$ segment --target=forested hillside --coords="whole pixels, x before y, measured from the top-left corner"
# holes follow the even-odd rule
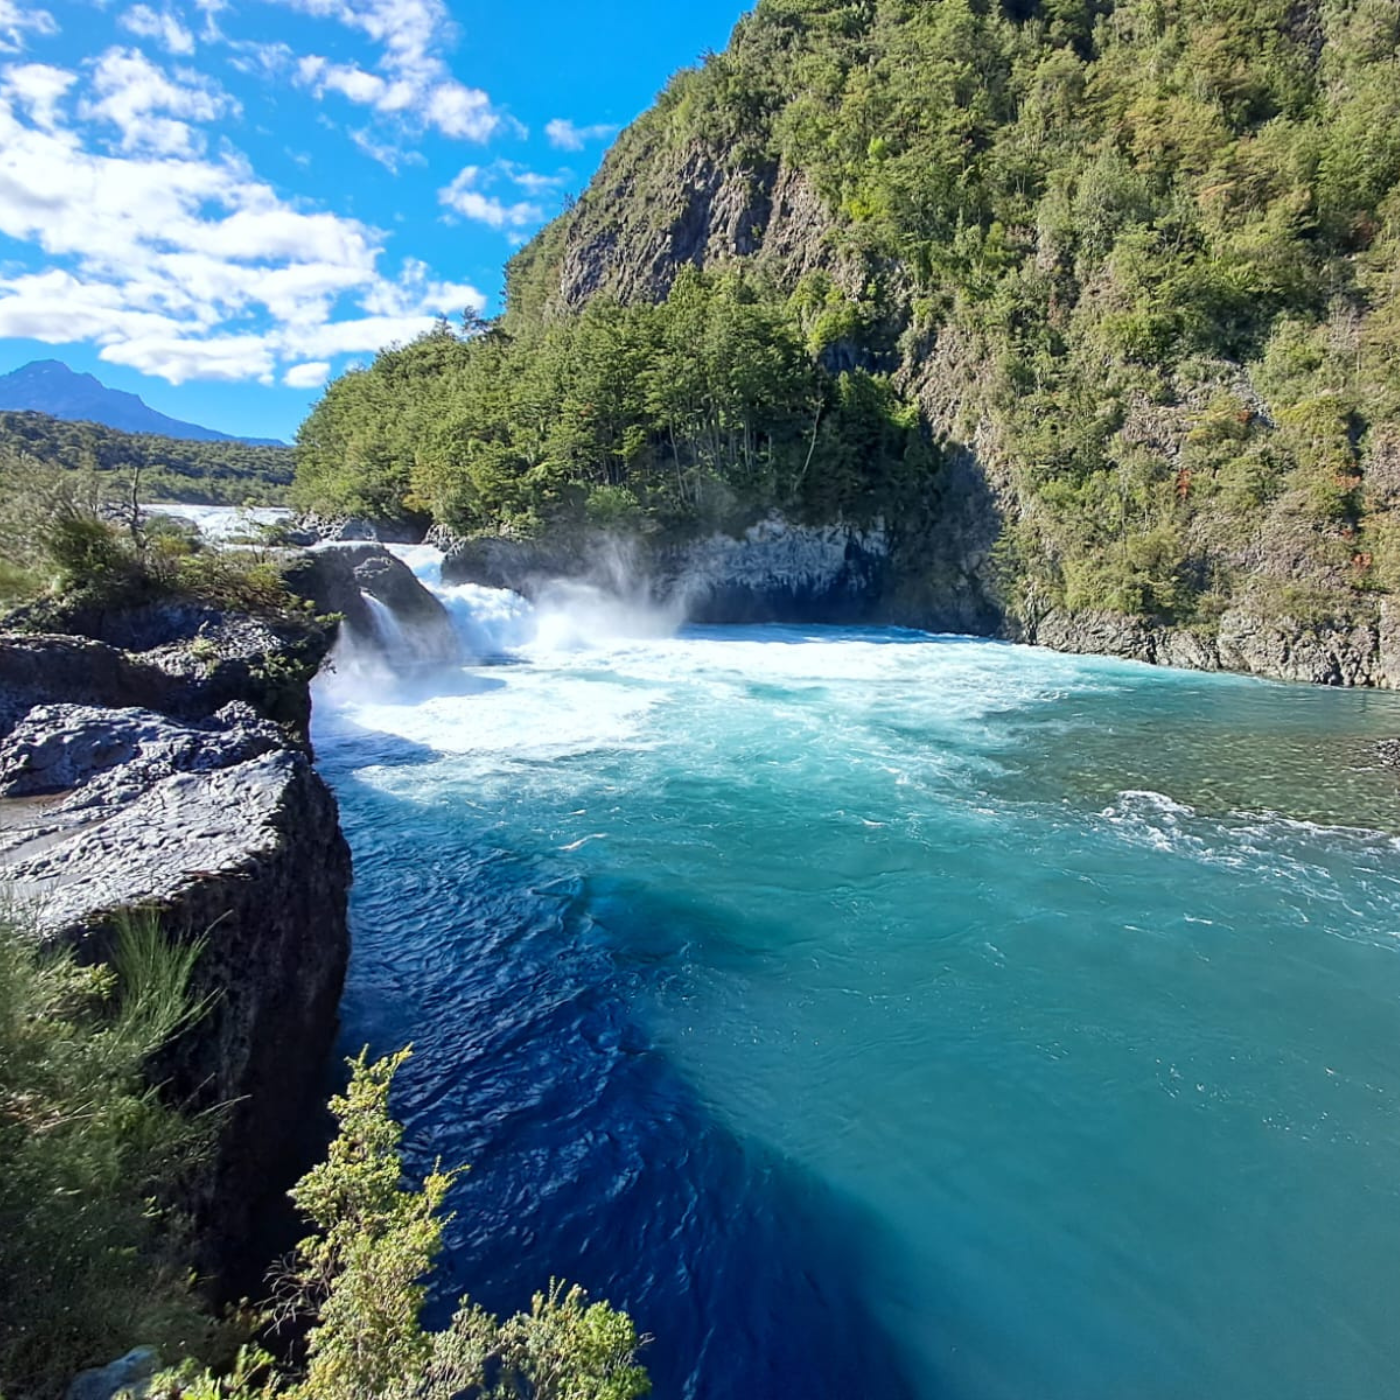
[[[28,467],[55,467],[74,473],[89,472],[106,481],[119,495],[129,494],[134,479],[140,500],[237,505],[273,505],[283,503],[292,481],[294,462],[293,449],[252,445],[234,440],[211,442],[180,440],[145,434],[129,434],[94,423],[70,422],[33,412],[0,412],[0,474],[22,472]]]
[[[539,528],[564,515],[709,528],[773,506],[808,520],[883,514],[896,525],[911,598],[970,593],[1013,621],[1051,609],[1117,611],[1209,630],[1229,606],[1304,619],[1364,615],[1400,578],[1400,4],[1368,0],[762,0],[723,53],[675,77],[652,110],[624,133],[584,197],[512,261],[506,316],[463,337],[445,329],[333,384],[301,431],[298,491],[308,504],[386,512],[425,507],[456,528]]]

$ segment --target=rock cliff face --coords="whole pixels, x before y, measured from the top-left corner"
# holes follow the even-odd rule
[[[358,643],[377,648],[396,666],[439,665],[461,659],[459,641],[444,607],[420,584],[406,564],[376,543],[326,543],[297,557],[284,571],[289,587],[322,614],[339,614],[343,625]]]
[[[584,579],[625,596],[645,590],[658,605],[675,605],[691,621],[717,623],[828,621],[851,622],[879,620],[884,610],[891,554],[890,538],[883,525],[809,527],[769,517],[736,536],[716,533],[679,543],[658,543],[586,534],[536,541],[515,541],[501,538],[439,539],[445,549],[444,580],[510,589],[533,598],[555,579]]]
[[[850,623],[876,620],[882,615],[889,577],[890,541],[882,524],[866,529],[842,526],[802,527],[772,517],[749,528],[740,538],[717,533],[662,552],[656,562],[663,595],[683,599],[688,614],[694,621],[723,623],[824,621]]]
[[[1394,607],[1386,602],[1375,615],[1312,624],[1295,618],[1264,618],[1245,609],[1226,611],[1212,635],[1165,627],[1111,613],[1048,613],[1027,626],[1008,629],[1013,638],[1063,651],[1123,656],[1151,663],[1195,670],[1241,672],[1263,677],[1328,685],[1394,688],[1400,686],[1400,625]]]
[[[91,637],[0,636],[0,876],[29,903],[44,934],[96,960],[107,954],[118,915],[136,906],[155,910],[170,937],[207,940],[195,973],[197,994],[210,997],[208,1012],[167,1050],[153,1072],[169,1093],[196,1110],[219,1109],[216,1150],[191,1199],[208,1268],[217,1269],[239,1249],[259,1199],[289,1185],[289,1151],[298,1126],[319,1099],[348,953],[346,908],[351,869],[333,795],[312,767],[306,742],[307,680],[326,653],[332,637],[316,627],[280,629],[249,619],[176,608],[103,621],[107,637],[151,644],[133,651]]]

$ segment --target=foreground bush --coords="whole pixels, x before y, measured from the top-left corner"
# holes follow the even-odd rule
[[[139,1339],[172,1351],[199,1347],[209,1329],[189,1286],[181,1221],[158,1206],[197,1157],[204,1138],[196,1126],[162,1103],[145,1076],[150,1057],[195,1014],[187,989],[199,946],[174,947],[164,941],[153,918],[134,918],[120,927],[112,967],[81,967],[69,953],[44,953],[22,918],[0,916],[0,1395],[55,1396],[75,1370],[119,1355]]]
[[[388,1112],[391,1079],[409,1054],[404,1051],[371,1064],[363,1054],[353,1062],[350,1086],[331,1106],[341,1128],[324,1162],[311,1170],[291,1193],[317,1231],[302,1242],[280,1288],[274,1315],[283,1322],[299,1316],[310,1321],[305,1370],[297,1377],[280,1372],[266,1353],[246,1348],[232,1372],[222,1378],[188,1367],[159,1377],[154,1393],[158,1400],[213,1400],[221,1396],[279,1396],[289,1400],[453,1400],[461,1395],[490,1400],[628,1400],[648,1394],[651,1382],[634,1359],[641,1342],[629,1318],[603,1303],[589,1303],[583,1290],[552,1282],[547,1293],[535,1295],[531,1310],[501,1322],[463,1299],[448,1329],[433,1334],[421,1328],[426,1276],[442,1244],[442,1203],[459,1172],[435,1169],[416,1190],[404,1187],[399,1152],[402,1130]]]

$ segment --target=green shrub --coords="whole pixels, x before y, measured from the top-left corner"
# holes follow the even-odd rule
[[[138,915],[119,923],[112,966],[82,966],[67,952],[44,951],[22,915],[0,917],[0,1392],[42,1397],[55,1395],[77,1369],[109,1361],[139,1341],[177,1352],[199,1348],[209,1331],[189,1288],[183,1224],[163,1204],[205,1144],[204,1132],[162,1102],[145,1075],[151,1056],[199,1012],[187,989],[201,946],[166,942],[153,916]]]
[[[410,1053],[406,1050],[378,1061],[356,1058],[347,1092],[331,1101],[340,1128],[324,1162],[312,1169],[292,1191],[293,1199],[317,1229],[301,1243],[279,1290],[278,1317],[309,1320],[305,1366],[298,1375],[281,1371],[265,1353],[245,1350],[232,1372],[221,1377],[190,1365],[164,1374],[154,1386],[154,1400],[213,1400],[222,1396],[279,1396],[286,1400],[452,1400],[467,1394],[481,1400],[635,1400],[651,1389],[646,1373],[634,1360],[641,1341],[627,1316],[557,1282],[534,1298],[531,1309],[501,1323],[464,1299],[446,1330],[429,1334],[420,1324],[427,1275],[442,1243],[443,1203],[460,1171],[436,1167],[416,1190],[404,1184],[399,1149],[403,1132],[388,1110],[392,1078]]]

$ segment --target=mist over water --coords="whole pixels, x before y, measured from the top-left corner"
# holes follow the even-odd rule
[[[656,1340],[646,1354],[661,1397],[1177,1398],[1369,1400],[1393,1392],[1400,1354],[1393,1313],[1400,1268],[1400,789],[1373,758],[1374,739],[1400,732],[1397,696],[1312,690],[888,629],[682,628],[638,590],[516,595],[440,584],[434,551],[398,550],[450,610],[473,666],[360,681],[344,657],[318,693],[315,738],[355,852],[354,954],[343,1014],[345,1048],[416,1046],[395,1098],[415,1163],[468,1162],[439,1289],[511,1310],[556,1273],[626,1307]]]

